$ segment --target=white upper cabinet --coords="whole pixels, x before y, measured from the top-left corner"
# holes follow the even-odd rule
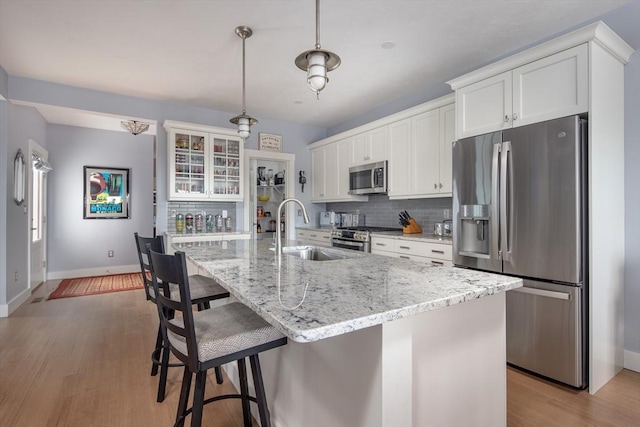
[[[349,138],[315,148],[311,149],[311,201],[319,203],[346,201],[363,201],[368,200],[368,196],[352,196],[348,194],[349,186],[349,170],[353,149],[353,141]]]
[[[452,146],[455,139],[455,104],[451,104],[440,109],[440,179],[439,192],[452,194]]]
[[[386,125],[352,137],[352,152],[351,165],[358,165],[388,160],[388,129]]]
[[[311,178],[310,182],[311,192],[311,201],[320,201],[324,200],[325,194],[325,184],[326,180],[325,165],[325,153],[326,151],[325,146],[317,149],[311,150]]]
[[[202,125],[169,121],[165,121],[164,126],[167,132],[168,170],[168,200],[173,201],[177,200],[194,201],[200,200],[209,201],[242,201],[243,175],[242,170],[243,144],[234,129],[215,128]]]
[[[389,199],[397,199],[450,196],[451,192],[451,179],[452,161],[451,152],[455,129],[455,104],[450,104],[445,106],[421,113],[409,118],[393,123],[389,125],[389,144],[390,148],[389,163]]]
[[[412,152],[413,148],[412,129],[412,119],[408,118],[389,125],[389,141],[390,147],[389,151],[388,176],[388,182],[389,196],[401,196],[411,193],[412,177]]]
[[[587,112],[588,108],[588,48],[586,43],[517,68],[513,70],[513,126],[521,126],[560,117]]]
[[[457,138],[464,138],[508,128],[520,126],[588,111],[588,44],[582,44],[513,69],[460,88],[456,92],[457,116]]]

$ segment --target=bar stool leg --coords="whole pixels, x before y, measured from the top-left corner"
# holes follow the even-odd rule
[[[260,423],[262,427],[270,427],[270,417],[264,387],[258,353],[254,355],[250,356],[250,361],[256,398],[259,411]]]
[[[157,337],[154,349],[154,351],[152,354],[152,360],[154,359],[159,360],[158,354],[160,349],[162,345],[162,341],[163,341],[161,330],[161,326],[159,324],[158,329]],[[154,362],[152,362],[151,376],[153,376],[157,375],[158,371],[158,364]]]
[[[200,427],[202,423],[202,418],[204,402],[204,395],[207,375],[207,371],[201,371],[196,373],[196,381],[195,385],[194,392],[191,423],[191,427]]]
[[[247,378],[245,358],[237,359],[238,368],[239,372],[240,388],[244,425],[246,427],[252,427],[252,419],[251,419],[249,394]]]
[[[183,373],[183,377],[180,396],[176,418],[176,427],[184,427],[184,418],[188,403],[189,397],[192,378],[192,374],[185,365]]]

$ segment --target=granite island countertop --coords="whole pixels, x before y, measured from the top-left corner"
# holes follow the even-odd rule
[[[173,249],[184,252],[193,263],[210,274],[234,296],[295,342],[311,342],[365,328],[420,313],[492,295],[522,286],[522,279],[454,267],[436,267],[407,260],[332,248],[321,249],[344,254],[348,258],[328,261],[311,261],[284,254],[279,264],[268,240],[236,240],[225,242],[204,242],[198,245],[174,244]],[[305,243],[292,241],[285,245],[299,245]]]

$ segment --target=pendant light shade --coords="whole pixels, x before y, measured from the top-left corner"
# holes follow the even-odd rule
[[[315,49],[303,52],[296,58],[295,62],[296,66],[302,70],[307,72],[307,81],[310,89],[315,91],[319,100],[319,92],[323,90],[328,81],[327,72],[334,70],[340,65],[341,61],[338,55],[332,52],[321,49],[319,30],[319,0],[316,0],[316,40]]]
[[[250,129],[252,125],[258,123],[258,120],[246,114],[246,104],[245,81],[245,39],[251,37],[252,33],[251,28],[244,26],[240,26],[235,28],[235,32],[242,40],[242,113],[230,119],[230,122],[238,126],[238,134],[244,141],[249,137],[251,132]]]
[[[146,131],[149,129],[149,123],[139,121],[131,120],[121,121],[121,127],[129,132],[134,135],[137,135]]]

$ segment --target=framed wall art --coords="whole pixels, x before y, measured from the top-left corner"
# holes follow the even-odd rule
[[[259,133],[258,143],[258,148],[263,151],[282,152],[282,136],[273,134]]]
[[[130,169],[84,166],[84,206],[83,219],[127,219],[130,217],[129,210],[129,200],[130,196],[129,189]]]

